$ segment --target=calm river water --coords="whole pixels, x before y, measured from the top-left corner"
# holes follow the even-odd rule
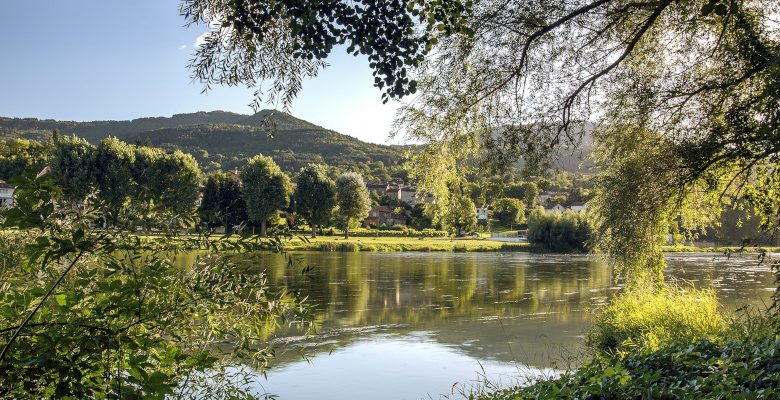
[[[553,373],[574,364],[582,352],[583,335],[595,310],[619,289],[614,285],[610,269],[596,257],[518,253],[307,253],[294,256],[301,264],[289,268],[281,255],[263,254],[248,256],[247,262],[266,270],[272,284],[306,293],[316,313],[317,329],[311,336],[291,328],[277,332],[278,355],[265,379],[258,378],[258,394],[271,393],[282,399],[420,399],[457,398],[459,391],[485,379],[505,385],[530,377]],[[771,297],[773,281],[768,264],[759,264],[755,256],[727,257],[703,254],[668,254],[668,279],[688,281],[697,287],[714,287],[726,309],[733,310],[748,304],[761,305]],[[315,356],[307,361],[300,357],[301,348]],[[301,275],[302,264],[314,267],[310,273]]]

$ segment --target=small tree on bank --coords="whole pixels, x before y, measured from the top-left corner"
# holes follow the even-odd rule
[[[468,196],[462,195],[455,195],[450,205],[449,212],[446,217],[447,222],[455,231],[455,235],[458,235],[462,232],[467,232],[473,230],[476,226],[477,223],[476,208],[473,202]]]
[[[249,219],[261,223],[261,236],[267,236],[267,219],[279,210],[287,206],[289,202],[290,186],[289,180],[274,161],[269,157],[258,155],[249,160],[247,164],[241,171],[241,180],[243,187],[243,194]]]
[[[345,221],[345,229],[344,227],[345,238],[349,238],[349,226],[352,220],[356,220],[364,219],[369,213],[371,206],[371,201],[362,176],[353,172],[343,174],[338,177],[336,181],[336,200],[339,215],[343,217]]]
[[[335,204],[336,186],[334,182],[326,175],[323,166],[311,164],[301,169],[297,179],[297,186],[294,196],[295,210],[307,220],[312,230],[312,237],[316,237],[316,227],[325,224],[330,218]]]

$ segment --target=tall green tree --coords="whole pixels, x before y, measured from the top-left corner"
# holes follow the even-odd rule
[[[197,162],[192,155],[177,150],[171,153],[165,154],[156,160],[150,180],[150,186],[156,197],[157,211],[182,217],[191,213],[195,207],[198,196],[198,188],[202,174]]]
[[[131,198],[131,203],[134,207],[136,213],[140,214],[146,228],[148,228],[147,222],[151,219],[154,208],[159,200],[159,194],[154,181],[159,178],[159,174],[157,170],[161,159],[166,155],[161,149],[148,146],[142,146],[136,145],[133,147],[134,153],[134,160],[132,170],[132,177],[135,184],[135,189]]]
[[[528,219],[528,239],[531,244],[553,251],[571,252],[570,251],[586,252],[592,249],[594,244],[594,229],[588,218],[587,214],[569,211],[561,213],[557,212],[545,212],[541,207],[531,212]]]
[[[76,136],[61,136],[54,144],[54,148],[50,164],[54,178],[58,186],[62,189],[64,197],[71,202],[81,202],[96,189],[97,172],[95,164],[96,160],[96,150],[95,146]]]
[[[221,218],[226,227],[226,232],[232,232],[234,226],[240,226],[246,224],[248,218],[246,204],[242,194],[241,180],[237,174],[232,172],[227,172],[219,187],[219,205]]]
[[[474,230],[477,224],[476,207],[472,200],[466,195],[455,195],[451,200],[448,213],[446,219],[447,224],[454,230],[456,236]]]
[[[202,194],[201,202],[199,206],[198,213],[201,223],[210,228],[222,225],[222,222],[220,216],[220,204],[219,191],[221,182],[224,178],[224,174],[218,171],[209,174],[206,179]]]
[[[338,213],[344,220],[344,230],[345,238],[349,238],[349,227],[352,221],[357,220],[361,220],[368,216],[371,208],[371,201],[364,181],[361,175],[353,172],[340,175],[336,180],[336,203],[338,207]]]
[[[133,174],[135,155],[133,147],[114,137],[108,137],[100,142],[96,149],[95,160],[96,180],[98,191],[97,198],[104,202],[112,215],[108,218],[114,223],[118,223],[118,213],[125,207],[129,197],[134,193],[135,189]]]
[[[199,210],[201,221],[209,227],[224,226],[226,232],[231,232],[234,226],[245,224],[247,220],[246,207],[241,191],[241,184],[240,179],[236,174],[232,173],[214,172],[209,175],[205,184],[202,199]]]
[[[502,226],[511,228],[517,225],[522,224],[525,220],[525,206],[521,201],[513,198],[500,198],[494,204],[493,216],[498,222]]]
[[[296,212],[305,218],[308,222],[312,230],[312,236],[316,238],[316,227],[320,227],[330,219],[335,203],[336,190],[335,183],[327,175],[324,168],[320,165],[311,164],[301,169],[296,180],[297,186],[294,195],[294,203]]]
[[[291,190],[289,179],[282,172],[276,163],[269,157],[258,155],[248,160],[247,164],[241,171],[241,177],[243,196],[246,203],[247,213],[250,220],[260,224],[261,228],[261,235],[266,236],[267,232],[267,222],[270,217],[289,204],[289,197]]]
[[[506,197],[522,200],[525,206],[529,210],[534,207],[537,198],[540,192],[538,186],[533,182],[524,181],[517,183],[508,186],[504,193]]]

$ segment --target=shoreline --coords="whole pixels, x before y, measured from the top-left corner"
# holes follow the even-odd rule
[[[453,239],[445,237],[426,237],[422,238],[412,237],[384,236],[357,236],[346,239],[341,236],[318,236],[314,238],[297,235],[291,239],[283,242],[285,251],[356,252],[362,251],[373,252],[517,252],[558,254],[562,252],[553,252],[533,245],[527,242],[510,242],[491,240],[486,238],[468,239]],[[723,246],[702,247],[686,246],[663,246],[663,253],[711,253],[734,254],[759,254],[763,251],[767,253],[780,253],[780,247],[774,246],[755,247]],[[570,254],[579,254],[575,252]]]

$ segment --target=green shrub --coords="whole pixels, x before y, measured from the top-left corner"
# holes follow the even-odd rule
[[[611,354],[625,354],[629,352],[648,352],[657,350],[675,341],[691,343],[704,338],[712,339],[722,332],[726,324],[718,309],[718,304],[714,291],[690,289],[675,287],[667,287],[661,291],[645,290],[633,290],[620,294],[604,307],[596,318],[594,325],[588,335],[588,345],[600,353]]]
[[[590,251],[594,236],[593,228],[585,213],[568,211],[562,213],[534,210],[528,218],[528,239],[530,243],[548,250],[567,252],[576,251],[585,252]]]
[[[499,391],[480,396],[483,400],[560,399],[679,399],[699,398],[714,399],[780,399],[780,318],[768,317],[752,317],[747,323],[735,323],[716,340],[702,339],[689,342],[679,341],[650,353],[634,352],[621,359],[613,357],[597,357],[577,371],[564,374],[558,378],[540,381],[526,387],[518,387]]]
[[[339,243],[329,242],[320,243],[320,251],[331,252],[356,252],[361,250],[361,246],[359,244],[352,242],[343,242]]]

